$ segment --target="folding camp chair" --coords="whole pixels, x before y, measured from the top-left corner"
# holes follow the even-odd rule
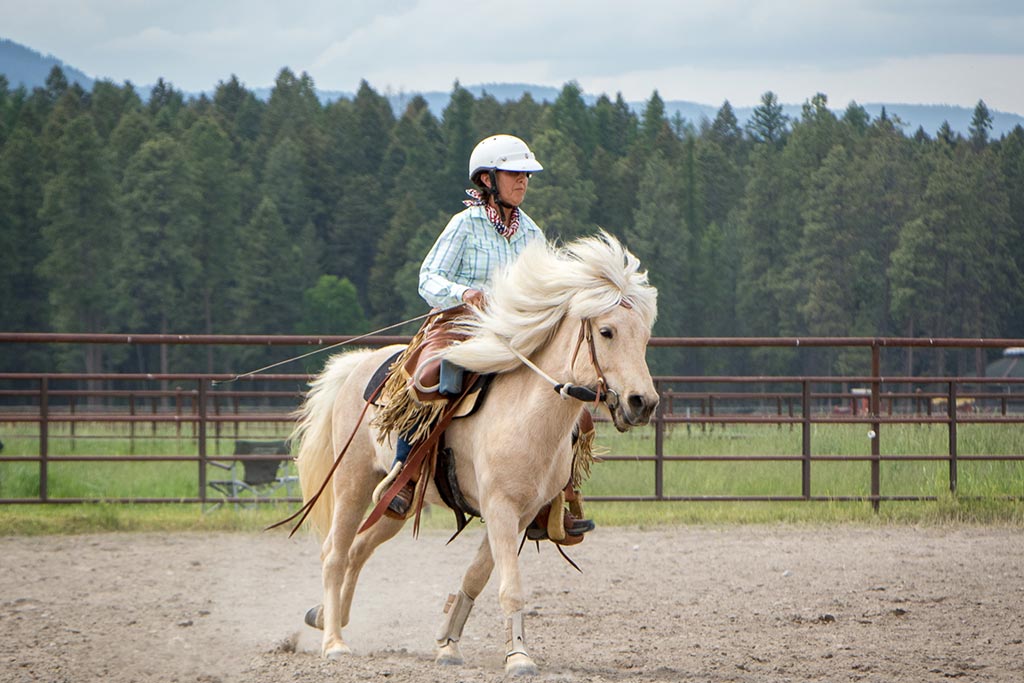
[[[208,486],[223,496],[224,500],[214,501],[212,508],[227,502],[249,507],[261,501],[279,497],[282,489],[287,497],[292,497],[299,478],[291,472],[291,459],[287,441],[255,441],[241,440],[235,442],[234,455],[238,458],[246,458],[250,456],[264,456],[257,459],[234,459],[229,462],[210,461],[211,466],[225,470],[230,473],[230,479],[208,480]],[[266,458],[271,455],[284,456],[277,458]]]

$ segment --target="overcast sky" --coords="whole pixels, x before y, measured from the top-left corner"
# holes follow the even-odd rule
[[[755,105],[764,91],[773,90],[784,103],[800,103],[823,91],[835,108],[852,101],[974,105],[982,98],[991,109],[1024,114],[1024,3],[1020,0],[531,0],[468,3],[443,0],[67,0],[0,0],[0,36],[56,57],[94,77],[150,85],[160,76],[186,91],[210,90],[233,73],[249,88],[270,86],[282,67],[309,74],[319,89],[354,91],[363,78],[377,91],[449,91],[457,79],[464,85],[501,82],[561,86],[574,79],[586,93],[622,93],[627,100],[645,100],[656,89],[665,100],[689,100],[717,106],[727,99],[735,106]]]

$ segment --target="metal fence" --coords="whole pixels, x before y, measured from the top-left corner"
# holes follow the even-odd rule
[[[940,349],[988,349],[1024,346],[1024,340],[805,338],[655,338],[651,347],[716,349],[777,347],[835,349],[863,348],[870,356],[871,374],[855,376],[656,376],[655,381],[661,400],[653,420],[653,455],[610,453],[602,460],[644,463],[653,469],[653,490],[646,494],[591,496],[591,501],[868,501],[877,508],[882,501],[925,500],[936,496],[888,494],[882,490],[881,465],[889,461],[939,461],[948,464],[948,488],[956,495],[960,465],[973,461],[1021,462],[1022,453],[960,453],[958,430],[963,425],[1019,425],[1024,422],[1024,378],[961,376],[882,376],[881,350],[921,347]],[[235,504],[258,500],[234,470],[236,464],[278,459],[282,456],[224,447],[260,439],[281,440],[288,434],[309,375],[260,373],[244,376],[196,373],[148,374],[0,373],[0,428],[38,445],[35,454],[0,452],[0,492],[4,491],[2,473],[13,465],[38,467],[36,496],[0,496],[1,504],[77,503],[96,502]],[[133,463],[180,462],[196,464],[195,495],[172,497],[73,497],[53,495],[49,479],[55,465],[74,462]],[[665,466],[677,462],[728,462],[737,464],[768,461],[800,463],[800,495],[676,495],[665,492]],[[778,426],[800,431],[800,451],[783,455],[682,455],[671,453],[668,436],[677,428],[713,430],[741,424]],[[323,346],[349,342],[353,337],[161,335],[56,335],[0,333],[0,343],[143,344],[238,344],[284,346]],[[870,472],[870,492],[865,495],[814,495],[811,476],[816,463],[863,462]],[[884,430],[898,424],[936,425],[945,430],[947,447],[942,454],[886,454]],[[818,451],[812,426],[824,424],[862,425],[868,429],[871,451],[860,455],[829,455]],[[92,438],[84,425],[117,425],[119,437],[129,441],[131,454],[75,453],[75,442]],[[137,454],[135,443],[151,443],[160,438],[191,444],[185,454]],[[211,468],[226,468],[241,484],[228,489],[211,485]],[[405,337],[361,337],[360,345],[375,346],[406,341]],[[266,500],[299,501],[290,487]],[[285,472],[276,479],[290,483],[295,477]]]

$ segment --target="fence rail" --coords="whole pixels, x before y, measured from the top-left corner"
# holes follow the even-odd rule
[[[882,376],[880,350],[919,347],[951,349],[988,349],[1024,346],[1024,340],[1004,339],[794,338],[655,338],[651,347],[718,348],[741,347],[866,348],[870,353],[871,374],[855,376],[689,375],[654,378],[661,401],[653,419],[654,446],[652,455],[609,454],[603,460],[648,463],[653,469],[653,490],[650,494],[590,496],[591,501],[868,501],[877,509],[882,501],[929,500],[936,496],[884,494],[880,475],[882,463],[896,461],[947,462],[949,491],[957,494],[960,464],[975,461],[1021,462],[1024,453],[960,453],[958,431],[962,425],[1018,425],[1024,423],[1024,378],[961,376]],[[34,425],[37,453],[12,455],[0,451],[0,492],[5,468],[12,463],[38,465],[37,496],[0,496],[0,504],[79,503],[95,501],[145,503],[202,503],[242,502],[238,495],[224,496],[210,489],[208,467],[270,459],[275,456],[216,453],[225,440],[251,439],[254,425],[276,427],[278,438],[290,429],[291,413],[299,404],[308,375],[273,373],[245,376],[199,373],[0,373],[0,427],[13,430],[16,425]],[[140,462],[194,463],[197,468],[195,495],[184,497],[60,497],[52,495],[48,481],[54,465],[73,462],[135,463]],[[800,462],[800,495],[672,495],[665,492],[665,464],[687,462],[767,462]],[[799,454],[682,455],[669,452],[667,438],[677,426],[710,430],[742,424],[800,428]],[[265,346],[338,345],[357,338],[362,346],[376,346],[407,341],[407,337],[339,337],[168,335],[60,335],[0,333],[0,343],[129,344],[244,344]],[[815,495],[812,487],[814,463],[867,462],[870,474],[869,495]],[[946,452],[939,454],[884,454],[884,428],[900,425],[939,425],[946,430]],[[97,437],[80,433],[81,424],[124,425],[133,455],[53,453],[56,442]],[[835,455],[816,452],[813,425],[867,425],[872,436],[869,454]],[[182,455],[134,455],[136,439],[188,439],[194,444],[194,452]],[[298,501],[291,494],[274,500]],[[174,434],[166,434],[165,426],[173,425]]]

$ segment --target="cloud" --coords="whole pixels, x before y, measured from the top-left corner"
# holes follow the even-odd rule
[[[972,104],[981,96],[992,106],[1024,112],[1024,92],[1015,93],[1024,46],[1024,4],[1007,0],[900,0],[692,0],[684,3],[672,0],[528,0],[497,6],[447,0],[346,0],[315,0],[288,4],[267,0],[200,2],[191,0],[81,0],[77,2],[0,0],[5,36],[54,55],[92,75],[147,84],[162,76],[187,91],[207,89],[234,73],[250,87],[270,85],[282,67],[308,72],[321,89],[353,91],[364,78],[377,89],[422,90],[450,89],[452,83],[521,82],[558,86],[575,79],[588,91],[647,97],[656,87],[665,98],[753,104],[765,90],[775,90],[784,101],[800,101],[821,90],[834,101],[896,100]]]

